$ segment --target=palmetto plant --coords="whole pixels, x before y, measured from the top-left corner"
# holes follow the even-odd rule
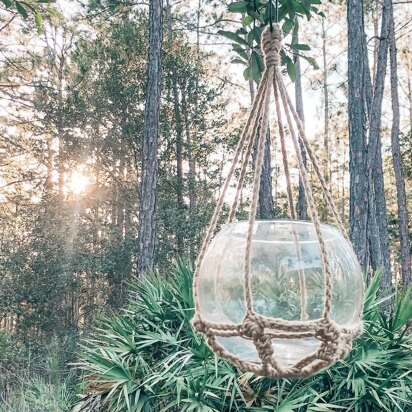
[[[241,373],[224,360],[216,358],[206,345],[203,339],[193,331],[190,322],[193,312],[192,292],[191,288],[192,272],[189,266],[180,262],[167,277],[151,274],[131,285],[131,298],[127,309],[117,317],[104,319],[92,338],[85,342],[81,349],[81,359],[77,366],[82,370],[86,390],[75,410],[80,411],[211,411],[353,411],[357,412],[382,411],[411,411],[412,407],[412,341],[408,328],[412,313],[410,294],[395,297],[393,315],[385,316],[381,311],[382,303],[389,297],[378,297],[378,278],[374,280],[366,293],[365,308],[365,333],[355,342],[354,349],[346,360],[340,362],[333,367],[305,380],[274,380]]]

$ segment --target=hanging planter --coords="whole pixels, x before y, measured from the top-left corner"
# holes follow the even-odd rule
[[[363,277],[362,273],[324,179],[298,116],[287,93],[279,68],[282,33],[278,25],[274,25],[272,31],[268,26],[262,34],[262,46],[265,68],[249,117],[235,153],[234,159],[199,254],[194,277],[195,314],[192,323],[197,330],[205,335],[208,344],[216,354],[230,361],[242,370],[274,378],[287,377],[305,377],[331,365],[348,354],[352,346],[352,339],[362,332]],[[264,151],[265,134],[269,124],[269,109],[272,89],[273,90],[291,220],[279,221],[255,221]],[[297,221],[290,179],[283,114],[285,116],[290,138],[295,152],[312,222]],[[300,142],[304,147],[323,192],[324,198],[337,224],[337,229],[320,223],[307,173],[300,150]],[[258,141],[251,202],[248,222],[233,222],[251,155],[254,139],[257,134]],[[236,194],[229,214],[228,223],[212,239],[221,213],[225,195],[240,159],[242,159]]]

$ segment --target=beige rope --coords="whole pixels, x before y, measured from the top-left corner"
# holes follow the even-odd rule
[[[292,114],[297,126],[299,133],[299,137],[303,144],[309,156],[313,166],[316,174],[321,184],[322,189],[326,198],[328,206],[332,213],[341,233],[343,234],[346,239],[348,238],[347,234],[340,217],[336,207],[331,196],[327,185],[318,163],[317,158],[306,136],[302,122],[293,105],[289,96],[286,91],[286,87],[281,79],[280,82],[282,83],[280,87],[283,88],[288,108]]]
[[[280,105],[276,104],[276,110],[280,140],[281,144],[281,149],[284,171],[286,180],[287,188],[288,201],[290,213],[290,217],[295,220],[297,217],[293,197],[291,180],[290,176],[288,158],[286,148],[284,129],[282,117],[280,107]],[[279,103],[278,91],[274,80],[273,82],[275,101]]]
[[[362,321],[350,327],[341,327],[330,319],[332,296],[332,277],[327,250],[324,241],[310,183],[300,150],[299,139],[302,141],[319,179],[329,207],[332,211],[341,232],[345,235],[344,229],[317,162],[316,157],[304,132],[303,127],[288,95],[279,70],[282,32],[277,24],[272,32],[267,28],[263,31],[261,46],[266,67],[244,130],[239,141],[229,173],[219,198],[196,263],[193,285],[195,304],[195,313],[192,323],[197,330],[205,335],[208,344],[216,354],[228,360],[240,369],[273,378],[306,377],[346,356],[351,348],[353,338],[362,332]],[[272,84],[276,109],[284,168],[287,184],[288,199],[291,218],[296,219],[296,213],[293,197],[281,110],[283,106],[290,135],[297,156],[299,169],[316,235],[318,240],[324,275],[324,309],[321,319],[307,320],[306,308],[307,304],[305,276],[303,270],[299,269],[299,279],[301,299],[301,321],[291,321],[263,316],[254,311],[251,278],[251,269],[252,241],[258,201],[261,171],[263,162],[265,137],[269,123],[269,110]],[[222,209],[224,199],[239,160],[242,156],[241,169],[235,197],[227,220],[231,222],[234,218],[240,194],[251,156],[253,144],[259,124],[260,128],[257,138],[257,156],[253,179],[253,187],[246,240],[244,274],[244,295],[247,311],[243,320],[240,324],[211,322],[201,318],[199,305],[198,286],[199,271],[208,245],[216,228]],[[300,339],[309,337],[318,339],[320,344],[318,349],[290,367],[282,366],[277,362],[271,339]],[[217,336],[224,337],[239,337],[253,341],[260,359],[260,363],[246,361],[225,349],[217,340]],[[301,261],[300,245],[295,232],[296,256]],[[295,134],[294,121],[299,133]]]
[[[299,144],[288,108],[286,98],[286,88],[283,83],[282,78],[278,69],[275,73],[275,85],[280,87],[278,87],[285,112],[288,125],[298,160],[299,169],[308,204],[310,214],[315,228],[315,232],[318,239],[321,255],[323,269],[325,274],[324,278],[325,284],[325,294],[323,315],[326,319],[330,317],[332,294],[332,274],[330,270],[327,252],[326,249],[320,227],[320,221],[315,204],[312,191],[307,174],[306,168],[301,153]]]
[[[282,158],[286,180],[288,199],[291,219],[296,219],[296,212],[293,199],[291,179],[290,178],[288,158],[286,148],[285,138],[282,118],[279,101],[279,94],[275,79],[273,79],[273,86],[275,99],[275,103],[281,146]],[[304,271],[301,267],[298,268],[300,296],[301,312],[301,320],[305,320],[308,319],[307,310],[307,304],[306,281]],[[295,229],[293,231],[297,261],[301,262],[302,260],[301,250]]]
[[[223,204],[228,188],[237,165],[241,154],[244,150],[244,146],[247,139],[251,123],[258,115],[257,112],[258,105],[261,99],[260,94],[264,93],[265,87],[260,87],[252,107],[243,132],[237,146],[231,167],[222,189],[222,191],[217,203],[216,207],[198,255],[195,267],[195,271],[193,281],[193,289],[195,304],[195,311],[196,315],[200,320],[199,309],[198,292],[197,283],[199,270],[205,254],[207,247],[209,244],[217,225],[218,220],[222,210]]]
[[[264,72],[257,94],[256,99],[260,99],[257,103],[255,116],[249,137],[243,164],[241,170],[234,200],[228,216],[228,223],[231,223],[234,219],[236,212],[245,177],[251,156],[253,145],[255,139],[259,124],[260,118],[260,113],[262,109],[262,105],[264,97],[264,90],[267,86],[268,73]]]
[[[253,184],[253,190],[251,204],[250,206],[248,230],[246,240],[245,263],[245,297],[248,314],[253,314],[250,277],[251,267],[251,245],[258,202],[261,174],[264,156],[265,138],[268,126],[269,118],[270,88],[270,82],[265,82],[266,89],[265,92],[265,102],[264,102],[262,122],[259,132],[257,154]],[[273,66],[268,67],[268,78],[272,78],[273,74]]]

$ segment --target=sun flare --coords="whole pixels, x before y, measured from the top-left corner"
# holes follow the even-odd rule
[[[88,176],[85,175],[82,170],[76,170],[71,173],[69,183],[69,190],[76,195],[78,195],[85,192],[90,182]]]

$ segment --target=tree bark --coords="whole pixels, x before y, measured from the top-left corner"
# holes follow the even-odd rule
[[[275,205],[273,198],[272,166],[271,165],[271,137],[269,127],[268,129],[265,138],[264,158],[262,168],[259,192],[259,219],[272,219],[276,218]],[[257,150],[257,138],[260,133],[258,129],[254,143],[253,150],[253,166],[254,168]],[[253,80],[249,80],[249,86],[251,101],[253,103],[255,92]]]
[[[177,201],[178,219],[176,231],[177,253],[182,257],[184,250],[184,236],[183,234],[185,217],[184,216],[184,204],[183,191],[184,187],[183,176],[183,131],[182,118],[180,108],[179,94],[178,90],[175,70],[172,68],[172,83],[174,103],[174,117],[175,121],[176,143],[175,151],[176,155],[176,195]]]
[[[294,54],[294,62],[296,70],[295,93],[295,100],[296,110],[299,117],[303,125],[305,121],[304,114],[302,83],[300,60],[297,51]],[[308,220],[307,202],[303,185],[301,177],[299,175],[299,187],[297,207],[297,212],[299,220]],[[303,143],[299,140],[300,149],[305,168],[307,163],[307,158],[305,149]],[[292,43],[299,43],[298,34],[294,32],[292,40]]]
[[[368,152],[367,161],[368,183],[371,205],[369,211],[377,215],[371,216],[370,223],[370,233],[375,232],[372,240],[377,237],[380,245],[375,245],[371,243],[372,249],[370,253],[375,255],[375,262],[373,269],[382,269],[381,286],[381,291],[389,291],[391,288],[391,276],[388,229],[382,162],[380,129],[381,125],[382,105],[386,72],[389,38],[389,22],[390,0],[385,0],[382,7],[382,21],[380,37],[380,42],[378,48],[378,57],[376,69],[376,77],[373,83],[373,96],[370,114],[370,119],[368,141]],[[376,222],[376,228],[373,226]]]
[[[325,19],[322,19],[322,46],[323,68],[323,83],[324,105],[324,169],[324,176],[327,183],[331,181],[330,167],[329,142],[329,102],[328,79],[328,69],[327,65],[326,44],[326,40]]]
[[[196,228],[196,211],[197,207],[196,186],[196,162],[193,153],[193,143],[190,129],[188,100],[186,94],[186,90],[182,90],[182,109],[184,116],[187,154],[189,167],[188,182],[189,204],[189,211],[190,231],[193,232]],[[190,241],[189,250],[191,263],[194,264],[195,260],[195,254],[196,236],[193,236]]]
[[[407,64],[407,71],[408,87],[408,91],[409,111],[409,127],[411,131],[412,129],[412,80],[411,82],[412,74],[412,65],[410,61],[408,61]]]
[[[271,140],[270,131],[268,127],[265,139],[264,158],[262,168],[261,178],[259,192],[259,213],[260,219],[275,219],[275,207],[273,197],[272,171],[271,162]]]
[[[183,193],[184,189],[183,172],[183,123],[181,109],[181,104],[179,96],[178,83],[178,77],[174,64],[171,69],[171,85],[173,96],[173,103],[175,127],[176,139],[175,153],[176,157],[176,195],[178,218],[176,228],[176,246],[178,255],[182,256],[184,252],[184,233],[185,209]],[[173,29],[171,4],[170,0],[167,0],[166,6],[167,14],[167,30],[169,47],[173,47]]]
[[[158,167],[157,160],[159,119],[160,111],[161,77],[162,20],[162,0],[151,0],[149,7],[149,44],[148,57],[146,102],[144,120],[143,138],[141,183],[140,192],[139,225],[138,252],[137,263],[139,272],[145,271],[153,267],[155,258],[155,227],[156,197]]]
[[[391,4],[390,13],[389,42],[390,62],[390,73],[391,95],[393,117],[391,133],[391,140],[392,158],[396,184],[397,196],[398,219],[400,239],[400,251],[401,269],[403,286],[406,290],[411,281],[411,258],[409,236],[407,201],[405,187],[403,166],[399,139],[400,119],[400,115],[398,89],[397,56],[393,9]]]
[[[349,164],[350,182],[350,237],[363,272],[367,271],[367,224],[368,208],[367,171],[365,167],[367,155],[366,150],[366,126],[367,119],[364,98],[364,79],[366,47],[363,14],[363,2],[359,0],[348,0],[347,5],[348,40],[348,104],[349,126],[349,142],[350,160]]]

